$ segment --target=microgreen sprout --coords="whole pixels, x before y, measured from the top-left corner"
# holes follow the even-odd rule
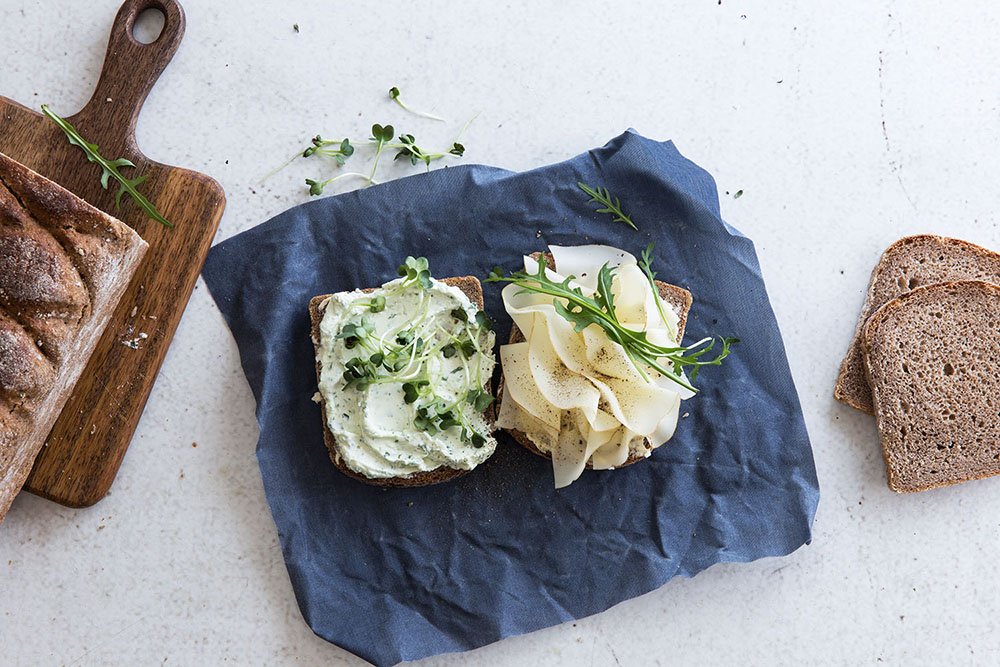
[[[646,381],[651,381],[646,367],[691,391],[697,391],[693,384],[702,366],[719,365],[729,355],[732,344],[739,341],[735,338],[722,338],[720,353],[711,361],[702,361],[702,357],[714,348],[715,342],[712,338],[705,338],[689,346],[661,346],[649,340],[645,331],[632,330],[621,324],[615,311],[612,286],[615,270],[606,264],[599,270],[597,291],[591,296],[585,296],[580,288],[571,284],[574,276],[568,276],[559,284],[548,277],[545,271],[546,263],[543,255],[539,261],[538,271],[534,275],[520,269],[507,277],[501,267],[494,267],[485,282],[511,282],[523,288],[521,293],[534,292],[552,296],[554,308],[559,315],[574,325],[574,329],[579,332],[592,325],[600,326],[610,341],[621,345],[639,375]],[[649,278],[652,247],[643,254],[644,270]],[[688,369],[688,379],[683,375]]]
[[[472,405],[477,412],[481,412],[487,409],[494,401],[494,397],[488,393],[481,389],[470,389],[466,396],[466,402]]]
[[[612,198],[607,188],[598,187],[596,190],[581,182],[577,182],[577,186],[585,193],[591,197],[587,202],[603,204],[603,208],[595,209],[599,213],[607,213],[614,216],[614,222],[621,222],[626,224],[633,229],[638,229],[629,216],[622,211],[620,200],[616,197]]]
[[[342,140],[323,140],[320,135],[316,135],[311,141],[311,145],[304,149],[301,154],[302,157],[307,158],[315,154],[322,155],[333,158],[340,166],[344,165],[347,158],[354,154],[354,148],[351,144],[349,138],[345,138]],[[335,144],[338,148],[326,148]]]
[[[429,301],[424,298],[424,290],[434,287],[426,258],[409,256],[398,268],[399,281],[387,288],[387,293],[352,302],[357,315],[341,327],[336,337],[355,355],[344,365],[344,389],[354,388],[364,390],[375,384],[399,383],[404,403],[414,406],[414,427],[431,435],[454,428],[460,429],[461,439],[477,448],[485,445],[486,437],[477,431],[470,421],[471,411],[482,412],[492,404],[492,398],[483,387],[489,378],[483,376],[482,364],[476,356],[489,348],[492,323],[480,310],[473,314],[460,306],[446,312],[451,316],[446,320],[428,316]],[[384,311],[389,299],[407,290],[417,290],[424,310],[412,315],[410,321],[380,333],[368,315]],[[445,373],[436,359],[448,359],[455,368]]]
[[[413,134],[404,133],[395,138],[393,125],[372,125],[372,136],[366,140],[353,142],[348,138],[333,140],[325,140],[319,135],[314,136],[305,147],[297,151],[287,160],[264,176],[260,181],[262,183],[298,159],[307,159],[317,155],[332,159],[338,167],[343,167],[359,146],[369,146],[375,148],[371,172],[349,171],[327,179],[307,178],[305,183],[311,196],[323,195],[326,186],[341,180],[350,178],[364,180],[364,187],[377,184],[376,175],[380,156],[386,150],[396,150],[394,160],[407,159],[413,166],[422,163],[429,169],[432,161],[448,157],[463,158],[467,148],[459,141],[465,131],[481,112],[476,112],[461,128],[450,147],[442,152],[427,151],[418,145]],[[390,90],[390,95],[401,104],[398,87]]]
[[[378,163],[379,158],[387,143],[391,143],[394,136],[394,128],[390,125],[383,126],[375,123],[372,127],[372,138],[376,143],[376,149],[369,181],[373,182]]]
[[[428,153],[416,145],[414,136],[410,134],[403,134],[398,137],[400,147],[394,159],[407,158],[413,166],[422,161],[429,169],[431,161],[440,159],[450,155],[458,157],[463,157],[465,149],[464,146],[456,142],[453,144],[452,148],[445,153]]]
[[[397,272],[399,276],[407,278],[405,284],[409,282],[417,282],[425,289],[429,289],[432,284],[427,259],[423,257],[415,258],[409,255],[405,260],[404,264],[399,266]]]
[[[406,105],[402,100],[400,96],[400,91],[398,87],[394,86],[389,89],[389,96],[403,109],[415,115],[442,122],[446,122],[445,119],[428,113],[416,110]]]

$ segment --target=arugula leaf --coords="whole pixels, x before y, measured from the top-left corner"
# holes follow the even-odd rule
[[[719,365],[729,355],[736,338],[722,338],[722,351],[711,361],[701,361],[702,357],[713,349],[714,341],[709,337],[689,346],[666,347],[658,345],[649,340],[646,332],[629,329],[620,323],[615,312],[612,285],[615,271],[607,263],[601,268],[598,277],[598,288],[592,297],[584,295],[580,288],[571,285],[572,275],[559,282],[549,279],[545,272],[546,263],[544,256],[539,259],[537,273],[533,274],[520,270],[506,277],[501,267],[494,267],[485,282],[512,282],[523,289],[518,293],[533,292],[553,296],[553,306],[558,314],[574,325],[574,330],[580,332],[592,325],[600,327],[611,341],[621,346],[637,371],[646,381],[651,381],[644,367],[648,367],[690,391],[698,391],[692,384],[702,366]],[[689,369],[690,382],[683,377],[684,369]]]
[[[677,332],[671,325],[665,314],[662,303],[662,299],[659,296],[659,289],[655,282],[656,272],[651,269],[652,253],[655,244],[651,241],[648,246],[641,252],[641,258],[638,263],[645,274],[653,294],[657,296],[655,303],[662,322],[667,328],[672,338],[677,339]]]
[[[149,174],[145,174],[134,179],[128,179],[119,172],[120,167],[135,167],[134,163],[124,158],[109,160],[101,156],[97,145],[86,141],[73,126],[49,109],[47,105],[42,105],[41,109],[44,115],[53,121],[65,134],[70,144],[80,147],[84,152],[88,161],[99,165],[102,169],[101,184],[105,190],[109,189],[110,179],[114,178],[120,186],[115,196],[115,205],[116,209],[120,208],[120,201],[123,194],[128,193],[140,208],[152,219],[170,228],[174,227],[137,188],[148,179]]]

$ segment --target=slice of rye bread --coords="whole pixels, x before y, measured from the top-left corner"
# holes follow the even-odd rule
[[[912,492],[1000,474],[1000,416],[1000,372],[1000,286],[982,281],[957,281],[918,288],[884,305],[868,320],[862,339],[877,416],[889,487],[896,492]]]
[[[344,474],[367,484],[385,487],[414,487],[430,485],[448,481],[464,475],[470,471],[442,466],[433,470],[421,472],[405,477],[379,478],[369,478],[349,468],[343,461],[339,455],[335,437],[327,425],[325,400],[321,396],[321,402],[324,438],[332,462]],[[309,301],[309,310],[311,321],[311,335],[317,355],[316,370],[318,383],[321,375],[321,365],[318,358],[320,346],[320,326],[324,313],[323,302],[332,295],[328,294],[314,297]],[[484,306],[482,287],[478,278],[472,276],[442,278],[440,282],[458,288],[476,305],[482,310]],[[485,412],[492,433],[494,418],[494,410],[491,405]],[[361,291],[370,292],[377,288],[368,288]]]
[[[655,281],[661,298],[674,309],[678,316],[678,343],[682,339],[689,310],[692,303],[692,296],[690,292],[682,288],[660,281]],[[551,460],[551,454],[539,450],[524,432],[514,429],[503,429],[518,443],[537,455]],[[525,336],[514,323],[510,335],[509,343],[512,344],[525,341]],[[499,415],[499,407],[503,397],[504,382],[502,374],[496,393],[496,408]],[[619,467],[634,464],[647,458],[639,453],[631,453],[626,461]],[[554,266],[554,259],[550,253],[545,253],[547,266]],[[536,260],[540,257],[542,253],[536,252],[530,256]],[[585,467],[593,469],[592,463],[588,460]]]
[[[864,327],[872,314],[889,301],[918,287],[938,283],[962,280],[979,280],[1000,284],[1000,254],[974,244],[956,239],[931,235],[918,235],[900,239],[885,251],[872,273],[866,296],[851,344],[841,364],[834,394],[835,398],[869,414],[874,414],[874,408],[865,370],[861,340]]]

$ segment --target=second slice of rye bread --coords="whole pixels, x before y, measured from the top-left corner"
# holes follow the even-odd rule
[[[872,273],[866,296],[851,344],[841,364],[834,394],[835,398],[869,414],[874,414],[872,395],[866,377],[861,340],[864,327],[873,313],[893,299],[919,287],[944,282],[964,280],[979,280],[1000,284],[1000,255],[983,247],[957,239],[931,235],[918,235],[900,239],[885,251]]]
[[[980,281],[959,281],[918,288],[888,303],[871,317],[863,332],[862,342],[866,356],[889,485],[896,492],[917,491],[1000,474],[1000,305],[1000,286]]]

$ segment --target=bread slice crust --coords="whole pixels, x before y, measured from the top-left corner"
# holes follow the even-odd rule
[[[920,491],[1000,474],[1000,441],[995,437],[1000,428],[998,391],[1000,379],[994,360],[1000,359],[1000,286],[986,281],[951,281],[917,288],[883,305],[867,322],[862,337],[869,382],[874,401],[889,489],[901,493]]]
[[[0,522],[25,482],[36,457],[61,412],[148,247],[134,230],[25,166],[0,153]]]
[[[656,284],[661,298],[674,309],[678,316],[678,343],[682,340],[688,314],[693,300],[689,291],[677,286],[657,280]],[[503,430],[507,433],[519,444],[538,456],[551,460],[551,454],[540,450],[525,433],[516,429],[505,428]],[[516,324],[512,324],[509,343],[513,344],[525,341],[525,337]],[[496,391],[496,405],[497,415],[504,395],[504,379],[502,373]],[[645,460],[646,456],[638,452],[631,452],[628,458],[620,467],[631,465],[640,461]],[[548,266],[554,266],[554,257],[549,253],[544,253]],[[542,256],[542,252],[535,252],[529,256],[536,261]],[[592,463],[589,459],[586,463],[586,468],[593,469]],[[648,448],[649,442],[647,438],[646,443]]]
[[[869,414],[875,414],[871,391],[868,384],[862,346],[864,327],[873,313],[890,301],[918,287],[932,284],[969,279],[1000,283],[1000,254],[974,244],[954,238],[925,234],[901,238],[886,249],[872,272],[865,298],[850,346],[841,363],[834,393],[836,399]]]
[[[336,440],[327,423],[325,398],[320,393],[324,439],[331,461],[343,474],[370,485],[396,488],[425,486],[450,481],[466,474],[471,471],[443,466],[429,471],[423,471],[404,477],[370,478],[349,468],[340,456]],[[325,310],[323,305],[332,294],[314,296],[309,303],[309,311],[311,322],[311,335],[316,353],[316,368],[317,382],[320,381],[322,367],[318,357],[320,348],[320,326]],[[439,282],[458,288],[482,311],[484,305],[481,282],[475,276],[441,278]],[[494,430],[494,410],[491,405],[485,412],[490,426],[490,433]],[[378,288],[365,288],[363,292],[371,292]]]

